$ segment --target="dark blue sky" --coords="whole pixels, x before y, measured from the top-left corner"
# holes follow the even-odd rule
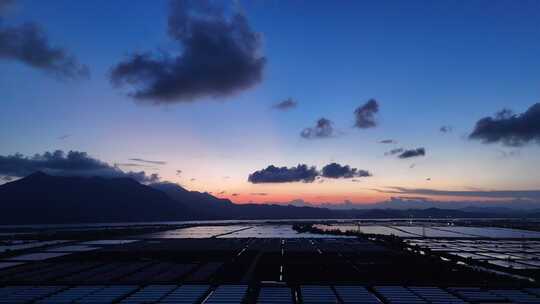
[[[183,49],[167,34],[167,19],[171,12],[167,1],[28,1],[20,0],[6,11],[0,25],[14,26],[33,21],[44,30],[51,45],[64,48],[90,70],[90,79],[60,80],[39,68],[0,55],[0,155],[41,153],[58,149],[83,151],[110,164],[127,162],[131,158],[159,159],[168,162],[156,170],[164,179],[182,183],[189,188],[217,192],[238,193],[238,201],[303,199],[317,201],[371,201],[381,199],[381,194],[369,189],[396,186],[416,188],[459,189],[532,189],[540,187],[539,150],[534,141],[520,147],[510,147],[499,142],[487,145],[467,138],[478,120],[507,107],[520,114],[540,100],[540,1],[241,1],[237,6],[218,0],[218,5],[226,6],[228,14],[240,10],[245,14],[251,30],[261,35],[261,44],[257,54],[266,58],[261,81],[224,96],[198,96],[189,102],[170,102],[157,106],[128,97],[129,85],[115,89],[109,78],[112,68],[133,53],[159,50],[174,55],[182,54]],[[324,183],[251,184],[246,180],[249,174],[270,165],[293,166],[302,163],[321,167],[331,161],[371,171],[374,175],[357,184],[346,180],[330,180]],[[371,98],[378,101],[377,128],[356,129],[353,111]],[[337,136],[319,139],[303,139],[299,133],[322,117],[331,120]],[[393,148],[413,149],[426,148],[426,156],[409,159],[385,156]],[[288,98],[298,102],[297,107],[284,111],[272,109],[273,105]],[[254,192],[272,193],[273,199],[253,197]],[[394,139],[399,143],[392,145],[378,144],[382,139]],[[440,133],[440,126],[451,126],[452,132]],[[175,172],[180,169],[184,172],[180,178]]]

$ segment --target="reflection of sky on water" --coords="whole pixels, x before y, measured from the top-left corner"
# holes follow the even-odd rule
[[[131,243],[139,241],[137,240],[96,240],[92,241],[88,241],[80,243],[82,245],[117,245]]]
[[[517,240],[502,240],[490,239],[478,240],[448,239],[444,240],[440,239],[409,239],[405,241],[411,245],[419,246],[423,248],[428,248],[433,252],[461,258],[473,260],[479,262],[485,262],[495,266],[506,268],[523,269],[540,269],[540,241],[534,240],[521,241]],[[463,229],[469,227],[459,227]]]
[[[56,247],[45,250],[47,252],[77,252],[90,251],[99,249],[98,247],[94,247],[83,245],[71,245],[69,246],[64,246]]]
[[[241,225],[219,226],[202,226],[176,229],[152,234],[145,236],[151,238],[208,238],[212,237],[227,238],[336,238],[336,236],[323,235],[307,233],[299,233],[293,230],[291,225],[272,225]]]
[[[416,237],[421,236],[430,237],[453,238],[540,238],[540,232],[506,228],[488,227],[471,227],[449,226],[401,226],[391,225],[393,226],[371,225],[333,224],[333,225],[320,224],[315,227],[325,230],[355,231],[359,231],[368,234],[393,235],[403,237]]]
[[[206,238],[215,237],[222,234],[229,233],[240,230],[249,228],[251,226],[237,225],[231,225],[223,226],[217,225],[219,226],[202,226],[183,228],[165,231],[152,234],[148,235],[148,237],[153,238]]]
[[[71,253],[66,253],[46,252],[40,252],[36,253],[32,253],[26,254],[4,259],[4,261],[39,261],[70,254]]]
[[[0,262],[0,269],[6,268],[19,265],[24,264],[23,262]]]
[[[9,250],[13,251],[14,250],[20,250],[34,248],[57,244],[68,242],[70,242],[66,240],[62,240],[44,241],[26,240],[22,241],[23,240],[18,240],[14,241],[8,241],[6,245],[0,245],[0,253]]]
[[[540,238],[540,232],[529,231],[523,230],[504,228],[488,227],[457,227],[436,227],[442,230],[471,235],[480,237],[499,238],[523,238],[521,237],[530,238]]]
[[[253,226],[249,229],[244,230],[229,234],[221,236],[223,238],[336,238],[336,236],[331,236],[318,234],[306,233],[299,233],[292,229],[292,226],[288,225],[261,225],[257,226]]]

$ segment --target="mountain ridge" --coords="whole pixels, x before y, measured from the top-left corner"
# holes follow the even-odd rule
[[[290,219],[339,219],[362,218],[443,218],[498,217],[501,213],[483,212],[479,210],[469,211],[434,208],[418,209],[360,209],[338,210],[308,206],[301,206],[266,204],[236,204],[227,199],[217,198],[208,193],[187,190],[178,185],[170,183],[161,183],[145,185],[129,178],[79,177],[53,176],[38,171],[26,177],[0,186],[0,224],[49,224],[107,222],[138,222],[161,221],[204,220]]]

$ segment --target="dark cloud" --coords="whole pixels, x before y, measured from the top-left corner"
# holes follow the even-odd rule
[[[390,139],[387,139],[379,141],[379,143],[384,144],[396,144],[397,142],[396,140]]]
[[[505,109],[499,112],[493,117],[484,117],[477,122],[473,131],[469,136],[470,139],[479,140],[487,144],[500,142],[504,145],[518,147],[533,142],[540,144],[540,103],[536,103],[530,107],[527,111],[521,114],[514,114],[509,110]]]
[[[145,165],[134,163],[115,163],[115,166],[124,167],[146,167]]]
[[[347,165],[343,166],[336,163],[332,163],[323,167],[321,172],[318,171],[315,166],[308,167],[306,164],[300,164],[295,167],[276,167],[271,165],[264,169],[255,172],[249,175],[248,181],[252,183],[277,183],[300,182],[310,183],[316,180],[320,183],[324,183],[323,177],[336,179],[339,178],[355,178],[372,176],[369,171],[350,167]]]
[[[0,17],[3,15],[14,5],[15,1],[16,0],[0,0]]]
[[[286,111],[284,110],[289,110],[293,108],[296,108],[298,103],[291,98],[286,99],[272,106],[273,109],[281,110]]]
[[[540,190],[519,190],[515,191],[511,190],[495,190],[491,191],[473,190],[456,191],[452,190],[442,190],[419,188],[391,187],[385,190],[375,189],[376,191],[384,193],[399,194],[403,195],[406,194],[432,196],[442,196],[465,197],[474,197],[510,199],[523,199],[536,200],[540,199]]]
[[[325,118],[320,118],[317,122],[315,127],[306,128],[301,132],[300,136],[307,139],[311,139],[326,138],[333,137],[337,136],[337,132],[333,129],[333,123],[329,120]]]
[[[264,169],[255,172],[249,175],[248,181],[252,183],[278,183],[299,182],[303,182],[308,183],[313,182],[319,173],[314,166],[310,167],[304,164],[299,164],[298,166],[289,168],[285,167],[276,167],[271,165]]]
[[[425,181],[431,181],[431,178],[429,177],[425,179],[427,180]]]
[[[266,196],[269,194],[260,192],[258,193],[250,193],[251,195],[262,196]]]
[[[385,152],[385,156],[395,155],[400,153],[404,152],[404,149],[402,148],[395,148],[397,149],[393,149],[387,152]]]
[[[181,175],[182,171],[183,170],[176,170],[176,175]]]
[[[18,26],[3,26],[0,19],[0,60],[15,60],[53,75],[61,79],[80,79],[89,77],[89,71],[88,67],[79,63],[76,58],[69,54],[63,49],[51,45],[46,34],[37,24],[32,23],[28,23]],[[7,7],[7,4],[0,4],[0,12]]]
[[[156,183],[160,181],[160,179],[159,175],[155,173],[148,175],[143,171],[136,172],[130,171],[126,172],[122,175],[120,176],[131,178],[142,183]]]
[[[258,84],[261,80],[266,60],[260,53],[261,40],[260,35],[251,29],[245,16],[237,10],[227,17],[224,8],[214,6],[208,1],[171,1],[168,23],[168,35],[179,44],[180,54],[163,51],[158,55],[150,53],[138,53],[113,67],[110,75],[112,83],[117,86],[127,84],[133,89],[129,95],[139,100],[151,100],[155,104],[182,102],[190,102],[200,97],[213,97],[228,96]]]
[[[453,127],[448,125],[444,125],[446,126],[441,126],[439,129],[440,132],[445,133],[451,133],[453,131]]]
[[[363,177],[367,177],[371,176],[371,173],[365,170],[355,168],[351,168],[351,167],[347,165],[343,166],[334,162],[323,167],[322,172],[322,176],[328,178],[346,178]]]
[[[415,157],[425,156],[426,153],[424,148],[418,148],[416,149],[406,150],[401,153],[398,157],[402,159],[410,158]]]
[[[157,174],[147,175],[144,171],[136,172],[125,172],[114,166],[111,166],[107,163],[91,157],[86,152],[70,151],[67,154],[60,150],[52,152],[46,152],[42,154],[36,154],[31,157],[26,157],[21,154],[17,154],[5,156],[0,156],[0,175],[4,175],[16,177],[23,177],[37,171],[42,171],[52,175],[69,176],[98,176],[111,178],[114,177],[128,177],[144,183],[150,183],[159,181],[159,177]]]
[[[363,129],[375,127],[377,124],[375,116],[379,111],[379,106],[378,102],[374,99],[370,99],[367,103],[357,108],[354,112],[356,120],[355,127]]]
[[[231,194],[233,197],[235,197],[239,195],[238,193],[235,193]]]
[[[128,160],[139,162],[157,165],[165,165],[166,163],[165,161],[161,161],[149,160],[138,158],[132,158]]]

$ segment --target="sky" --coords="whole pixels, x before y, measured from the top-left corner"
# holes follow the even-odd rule
[[[195,191],[204,191],[239,202],[287,202],[295,200],[317,203],[374,203],[398,197],[450,201],[540,199],[540,1],[235,1],[55,1],[0,0],[0,174],[6,182],[23,176],[36,169],[63,175],[137,176],[141,182],[169,181]]]

